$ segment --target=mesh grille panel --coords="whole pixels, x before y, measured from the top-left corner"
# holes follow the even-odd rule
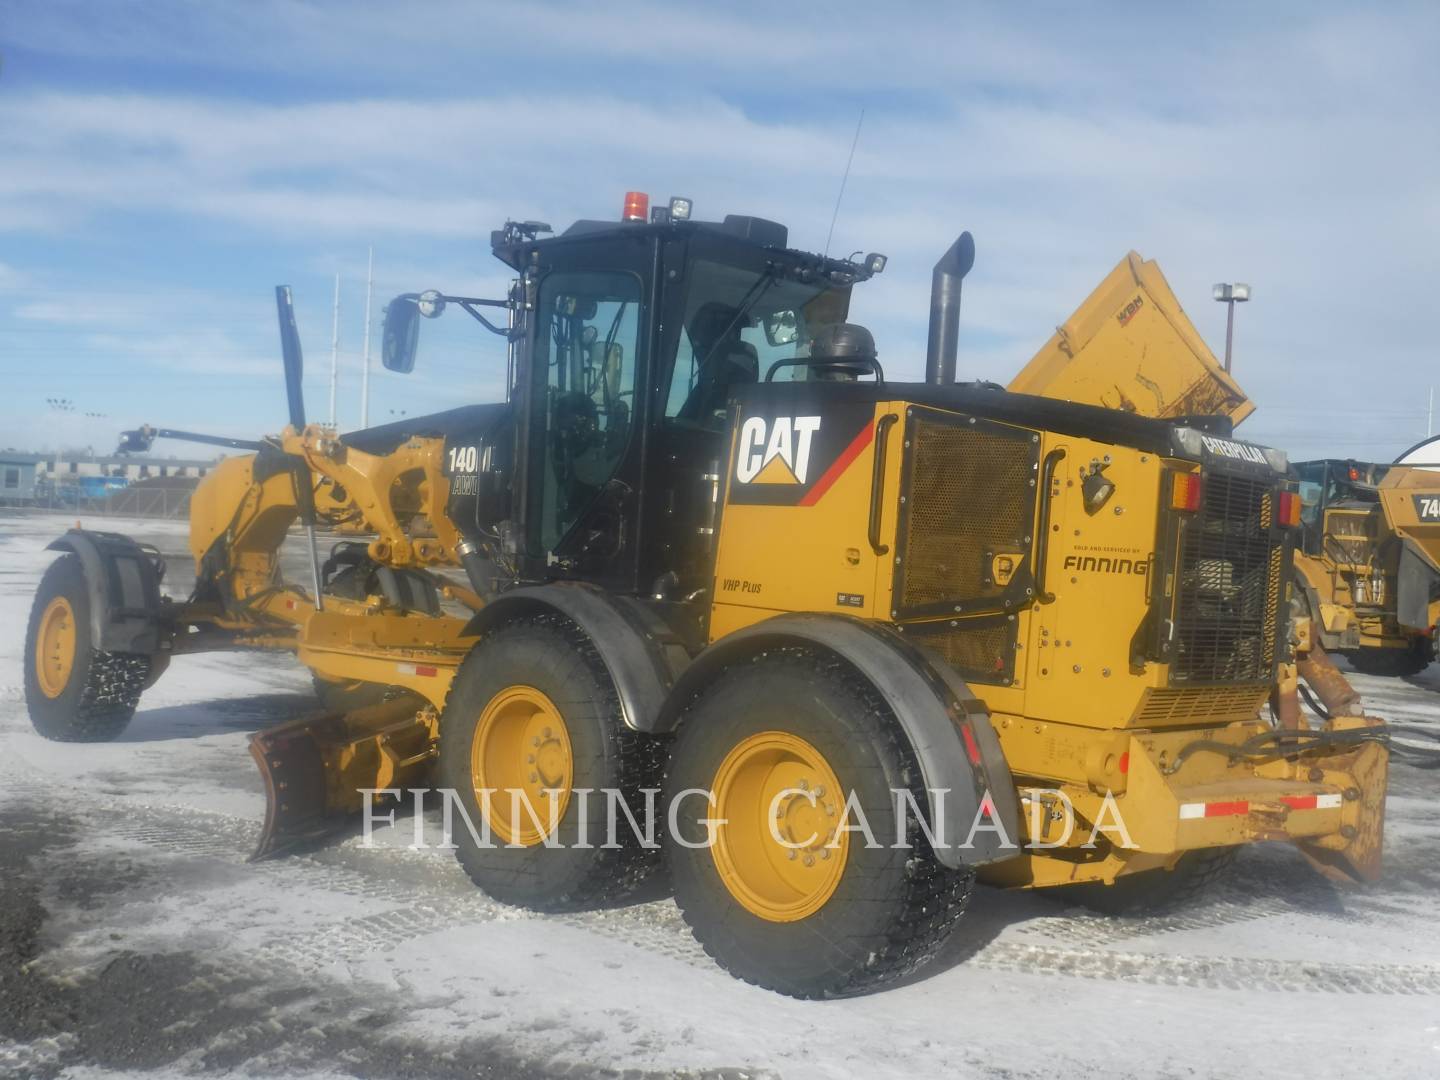
[[[1172,670],[1173,682],[1206,682],[1269,681],[1273,666],[1282,540],[1270,527],[1272,483],[1219,472],[1206,473],[1203,506],[1188,523],[1182,543],[1175,623],[1176,658]]]
[[[1013,679],[1016,633],[1016,622],[1009,618],[1000,616],[959,620],[955,627],[948,622],[909,624],[906,628],[906,636],[938,653],[961,674],[979,681],[994,682],[1007,682]]]
[[[909,609],[961,600],[982,600],[1000,596],[1003,590],[985,581],[991,575],[986,553],[1025,552],[1033,514],[1034,447],[1028,432],[1002,433],[965,424],[938,423],[920,420],[911,425],[912,454],[898,606]]]
[[[1204,720],[1249,720],[1254,718],[1266,697],[1266,691],[1242,688],[1223,690],[1174,688],[1150,690],[1131,722],[1138,726]]]
[[[1375,546],[1376,515],[1367,510],[1349,511],[1328,511],[1325,523],[1331,536],[1327,551],[1337,562],[1361,567],[1369,565]]]

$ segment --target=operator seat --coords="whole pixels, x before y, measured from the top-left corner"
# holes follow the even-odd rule
[[[692,320],[688,329],[694,355],[703,359],[694,385],[677,415],[679,419],[703,423],[726,409],[731,385],[759,382],[759,356],[756,347],[740,339],[735,309],[721,303],[711,302],[701,307]]]

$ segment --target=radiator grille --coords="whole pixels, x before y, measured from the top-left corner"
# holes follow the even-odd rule
[[[1017,623],[1010,616],[989,616],[950,621],[906,624],[905,637],[936,652],[958,672],[969,679],[991,683],[1008,683],[1013,680]]]
[[[960,602],[967,611],[999,606],[1007,591],[991,582],[991,557],[1010,552],[1023,562],[1029,549],[1035,493],[1037,449],[1031,432],[989,423],[947,419],[913,421],[908,430],[911,443],[900,566],[897,575],[897,606],[903,614],[947,611]],[[1017,576],[1009,587],[1023,590],[1028,577]]]
[[[1270,681],[1274,663],[1283,538],[1272,526],[1273,482],[1214,471],[1206,473],[1202,508],[1186,522],[1181,545],[1175,620],[1175,657],[1171,681],[1204,683]]]
[[[1150,690],[1132,720],[1134,726],[1147,726],[1202,721],[1241,721],[1253,719],[1267,696],[1267,691],[1250,688],[1216,689],[1182,688]]]
[[[1376,544],[1375,532],[1377,515],[1369,509],[1361,510],[1332,510],[1326,513],[1327,553],[1339,564],[1365,568],[1370,565]]]

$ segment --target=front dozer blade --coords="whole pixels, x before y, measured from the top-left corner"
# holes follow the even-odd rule
[[[265,782],[267,803],[264,827],[251,862],[313,844],[349,824],[375,790],[403,788],[422,779],[435,752],[435,712],[417,698],[407,695],[343,714],[323,714],[298,718],[254,734],[249,747]]]

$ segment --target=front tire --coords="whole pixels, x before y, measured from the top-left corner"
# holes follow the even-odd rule
[[[635,893],[662,863],[658,831],[647,846],[616,806],[613,847],[607,829],[607,800],[622,799],[644,831],[647,821],[645,788],[657,789],[665,741],[630,730],[624,723],[615,687],[593,643],[577,626],[559,614],[545,614],[506,625],[487,635],[463,662],[450,691],[442,717],[439,756],[441,778],[478,831],[483,821],[491,833],[478,841],[458,819],[452,837],[461,866],[478,886],[501,902],[543,911],[579,910],[618,903]],[[480,790],[492,789],[487,812]]]
[[[130,722],[152,666],[148,656],[101,651],[92,643],[89,592],[78,557],[65,553],[49,567],[40,581],[28,623],[25,648],[25,696],[32,725],[44,738],[66,742],[104,742],[117,737]]]
[[[692,704],[677,738],[666,783],[666,806],[679,810],[667,852],[677,902],[696,939],[721,966],[744,981],[800,998],[838,997],[870,991],[919,969],[934,957],[966,910],[974,873],[941,867],[911,814],[901,834],[909,846],[896,846],[896,791],[908,791],[922,810],[927,804],[918,764],[891,710],[869,682],[844,661],[821,652],[797,648],[766,653],[727,671]],[[838,831],[846,806],[858,807],[877,842],[873,846],[863,832]],[[713,840],[704,819],[716,818]],[[713,793],[713,806],[696,791]]]

